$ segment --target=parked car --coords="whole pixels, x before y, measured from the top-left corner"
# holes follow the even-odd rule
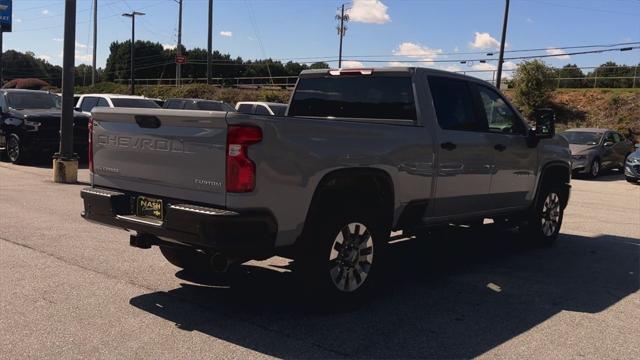
[[[85,220],[131,230],[130,245],[142,248],[157,246],[170,263],[193,272],[210,264],[215,269],[226,269],[231,263],[280,255],[296,259],[296,270],[307,285],[343,300],[363,297],[386,269],[383,265],[391,230],[401,230],[410,235],[424,231],[426,227],[452,223],[479,224],[484,217],[519,225],[522,232],[539,244],[550,245],[558,237],[570,191],[571,158],[567,140],[555,135],[552,117],[538,118],[535,128],[529,128],[519,113],[497,89],[474,77],[423,68],[360,69],[302,71],[286,116],[267,117],[237,113],[188,113],[175,110],[97,108],[93,115],[92,186],[82,190]]]
[[[61,116],[61,96],[45,91],[10,89],[1,89],[0,94],[1,119],[0,126],[0,150],[12,163],[22,163],[39,154],[48,152],[52,153],[59,149],[59,136]],[[86,154],[88,138],[88,117],[80,113],[74,113],[74,150],[80,154]]]
[[[110,94],[84,94],[79,97],[75,107],[76,111],[80,111],[90,116],[94,107],[126,108],[161,108],[156,101],[158,99],[151,99],[141,96]]]
[[[172,109],[195,110],[199,110],[235,112],[236,110],[233,106],[225,102],[221,101],[212,100],[196,99],[179,99],[175,98],[173,99],[167,99],[162,107],[165,109]]]
[[[560,134],[569,142],[572,156],[572,169],[574,173],[581,174],[585,174],[593,178],[597,177],[603,170],[610,169],[624,169],[625,160],[626,156],[634,150],[632,142],[620,134],[610,129],[585,128],[570,129]]]
[[[248,114],[264,115],[279,116],[285,116],[288,106],[287,104],[268,102],[238,102],[236,105],[236,110],[243,113]]]
[[[640,145],[636,145],[635,152],[628,155],[626,160],[624,169],[625,177],[628,182],[635,183],[640,181]]]

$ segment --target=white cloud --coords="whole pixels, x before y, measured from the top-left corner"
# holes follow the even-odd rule
[[[21,23],[22,21],[22,19],[18,18],[16,18],[12,21],[15,21],[17,23]]]
[[[226,37],[232,37],[233,35],[234,34],[230,31],[221,31],[220,34],[221,36]]]
[[[462,71],[462,68],[457,65],[447,65],[445,66],[440,69],[447,71],[454,72],[458,72]]]
[[[162,44],[163,49],[166,50],[172,50],[176,49],[177,45],[175,44]]]
[[[434,49],[418,44],[410,42],[405,42],[398,45],[397,49],[393,50],[393,54],[397,56],[404,56],[414,58],[422,58],[428,61],[432,60],[442,53],[442,49]]]
[[[48,55],[44,54],[39,54],[41,55],[36,55],[35,57],[42,60],[49,62],[51,61],[52,57]]]
[[[80,54],[77,52],[76,51],[75,57],[75,61],[77,64],[84,63],[90,64],[92,61],[92,55],[90,54]]]
[[[349,15],[349,20],[355,22],[367,23],[382,24],[387,23],[391,21],[389,14],[387,13],[388,7],[379,0],[353,0],[353,4],[351,8],[345,12]]]
[[[496,70],[496,66],[488,63],[475,63],[477,64],[473,64],[472,67],[473,70],[486,71]]]
[[[474,41],[470,43],[470,47],[477,49],[496,49],[500,47],[500,43],[488,33],[484,32],[485,33],[475,32]]]
[[[63,39],[61,38],[53,38],[52,41],[59,42],[63,42]]]
[[[454,53],[455,51],[456,53],[460,51],[458,46],[457,45],[454,49]]]
[[[76,41],[75,44],[76,48],[86,49],[87,47],[87,45]]]
[[[570,59],[570,56],[566,54],[566,53],[564,50],[556,48],[548,48],[546,51],[547,54],[552,55],[556,55],[558,56],[553,56],[553,58],[558,59],[564,59],[562,60]]]
[[[517,68],[517,64],[511,61],[507,61],[503,63],[503,70],[515,70]]]
[[[45,9],[41,11],[42,16],[43,15],[47,15],[49,14],[49,10],[47,9]]]
[[[342,68],[363,68],[364,66],[362,62],[358,61],[348,60],[344,60],[346,61],[342,61]]]
[[[534,20],[532,18],[528,17],[524,20],[528,23],[534,23]]]

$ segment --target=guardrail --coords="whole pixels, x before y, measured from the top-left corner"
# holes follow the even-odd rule
[[[600,75],[597,73],[610,69],[618,69],[622,67],[589,67],[573,68],[587,73],[584,77],[568,76],[562,76],[569,70],[560,68],[553,68],[557,75],[551,78],[557,88],[608,88],[612,87],[631,88],[640,87],[640,66],[634,66],[633,76],[618,76]],[[212,78],[211,85],[222,87],[247,88],[274,88],[285,89],[294,87],[297,81],[298,76],[276,76],[272,77],[243,77],[221,78]],[[497,70],[460,70],[455,72],[477,77],[495,85],[495,81]],[[176,78],[150,78],[148,79],[135,79],[135,85],[158,86],[176,86]],[[180,84],[207,83],[207,78],[182,78]],[[503,70],[503,88],[513,76],[515,69]],[[116,83],[130,84],[130,79],[114,79]],[[621,86],[612,86],[612,81],[623,81]]]

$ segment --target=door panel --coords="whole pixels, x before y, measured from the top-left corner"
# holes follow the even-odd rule
[[[490,191],[493,209],[500,209],[526,206],[531,200],[535,183],[535,172],[537,161],[537,150],[528,146],[526,140],[526,127],[519,116],[503,97],[495,90],[485,86],[475,85],[476,99],[482,112],[486,117],[488,125],[488,133],[494,158],[494,166],[491,180]]]
[[[487,198],[489,194],[493,159],[490,142],[486,129],[486,124],[475,110],[471,89],[468,81],[445,77],[430,77],[428,80],[439,126],[436,130],[440,144],[437,149],[437,177],[436,181],[434,215],[438,217],[452,217],[481,212],[490,209],[490,203]]]

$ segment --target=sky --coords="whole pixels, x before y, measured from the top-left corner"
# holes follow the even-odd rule
[[[344,67],[410,65],[435,67],[453,71],[490,70],[495,68],[497,55],[486,55],[497,50],[500,40],[505,0],[355,0],[346,3],[350,19],[344,42]],[[607,61],[614,61],[621,64],[639,64],[640,49],[580,55],[565,55],[570,52],[603,48],[561,49],[566,47],[640,42],[640,0],[511,0],[507,37],[506,57],[553,54],[561,56],[543,59],[550,65],[558,67],[571,62],[583,67],[596,66]],[[214,50],[248,59],[271,58],[286,61],[311,62],[324,59],[337,68],[339,38],[336,29],[337,8],[345,1],[329,0],[214,0]],[[172,48],[177,43],[178,0],[98,0],[97,67],[105,67],[110,42],[129,40],[131,33],[131,21],[120,15],[133,9],[147,14],[136,19],[136,39],[155,41]],[[13,0],[13,33],[4,33],[4,50],[32,51],[36,56],[58,65],[62,63],[64,0]],[[207,46],[207,0],[184,0],[183,31],[182,41],[187,48]],[[77,0],[76,63],[91,63],[92,45],[92,0]],[[505,69],[513,69],[520,60],[505,60]],[[508,52],[527,49],[541,49],[533,52]]]

